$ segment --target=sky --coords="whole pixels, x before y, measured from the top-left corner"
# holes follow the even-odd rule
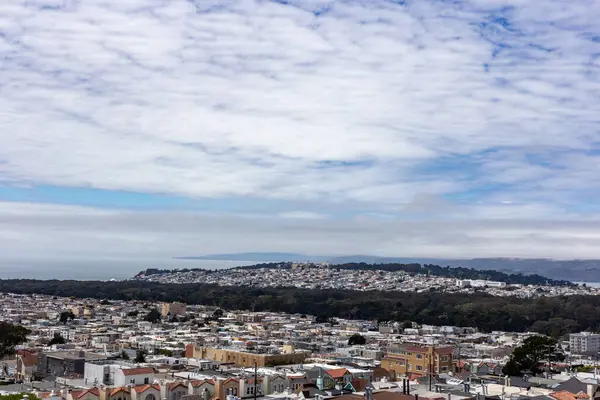
[[[215,253],[282,251],[319,255],[364,254],[415,257],[497,257],[600,258],[600,2],[593,0],[356,0],[299,0],[261,1],[239,0],[10,0],[0,2],[0,260],[44,260],[191,256]]]

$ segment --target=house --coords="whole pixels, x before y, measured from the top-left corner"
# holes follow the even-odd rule
[[[35,353],[23,353],[21,354],[17,354],[16,358],[16,362],[15,373],[14,372],[15,379],[20,380],[30,381],[33,377],[37,367],[38,355]]]
[[[147,385],[135,386],[131,392],[132,396],[132,400],[161,400],[161,387],[157,384],[149,384]]]
[[[228,396],[232,395],[237,397],[239,393],[240,385],[239,380],[233,378],[229,378],[225,380],[217,379],[215,383],[215,391],[214,396],[220,399],[224,399]]]
[[[106,390],[106,400],[131,400],[131,391],[129,387],[125,387],[121,386],[122,387],[117,387],[109,389]]]
[[[180,400],[182,396],[188,395],[189,389],[188,384],[183,381],[176,381],[162,386],[162,399],[173,400]]]
[[[345,368],[341,368],[337,369],[324,370],[323,381],[324,388],[333,388],[337,385],[343,386],[351,382],[353,377],[351,373]]]
[[[75,390],[68,393],[67,400],[100,400],[101,393],[99,388],[93,387],[94,388],[79,390]]]
[[[215,382],[211,379],[207,379],[203,380],[194,380],[189,383],[192,389],[192,394],[197,395],[203,396],[204,400],[212,399],[215,391]]]
[[[154,382],[154,370],[149,367],[145,367],[141,368],[114,368],[114,378],[113,385],[117,386],[136,385],[146,385],[150,384]]]
[[[254,397],[255,391],[257,396],[263,396],[263,388],[262,390],[263,383],[261,378],[257,376],[256,382],[254,377],[252,377],[247,380],[243,379],[240,380],[240,386],[239,397],[243,398]]]
[[[288,386],[287,379],[281,375],[277,374],[272,376],[266,375],[264,378],[262,383],[263,385],[263,393],[267,394],[278,393],[283,393]]]

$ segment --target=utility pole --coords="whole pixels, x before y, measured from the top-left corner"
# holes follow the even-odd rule
[[[429,389],[430,393],[432,389],[432,380],[433,376],[432,363],[435,352],[435,348],[434,346],[431,353],[429,356]]]
[[[258,362],[254,361],[254,400],[258,399],[257,398],[257,363]]]

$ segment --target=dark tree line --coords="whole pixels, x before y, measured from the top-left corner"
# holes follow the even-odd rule
[[[600,296],[577,296],[543,297],[524,300],[516,297],[495,297],[480,293],[470,295],[433,292],[422,293],[307,289],[287,288],[226,287],[210,284],[164,284],[141,281],[78,281],[0,280],[0,291],[24,294],[43,294],[55,296],[104,299],[179,302],[217,307],[222,309],[284,312],[319,316],[323,320],[333,317],[387,321],[413,321],[418,323],[440,325],[471,326],[486,331],[498,330],[515,331],[531,330],[556,337],[572,332],[587,330],[600,331]]]

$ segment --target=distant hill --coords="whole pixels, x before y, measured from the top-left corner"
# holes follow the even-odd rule
[[[274,252],[260,253],[251,253],[219,254],[201,256],[177,257],[179,259],[248,261],[267,262],[314,262],[327,261],[331,264],[347,264],[352,263],[385,264],[393,263],[408,264],[414,263],[425,264],[434,264],[444,266],[472,268],[479,270],[494,270],[507,273],[537,274],[551,279],[562,280],[568,280],[574,282],[600,282],[600,260],[556,260],[539,258],[535,259],[511,258],[486,258],[464,259],[423,258],[415,257],[381,257],[366,255],[338,256],[312,256],[295,253],[280,253]]]

